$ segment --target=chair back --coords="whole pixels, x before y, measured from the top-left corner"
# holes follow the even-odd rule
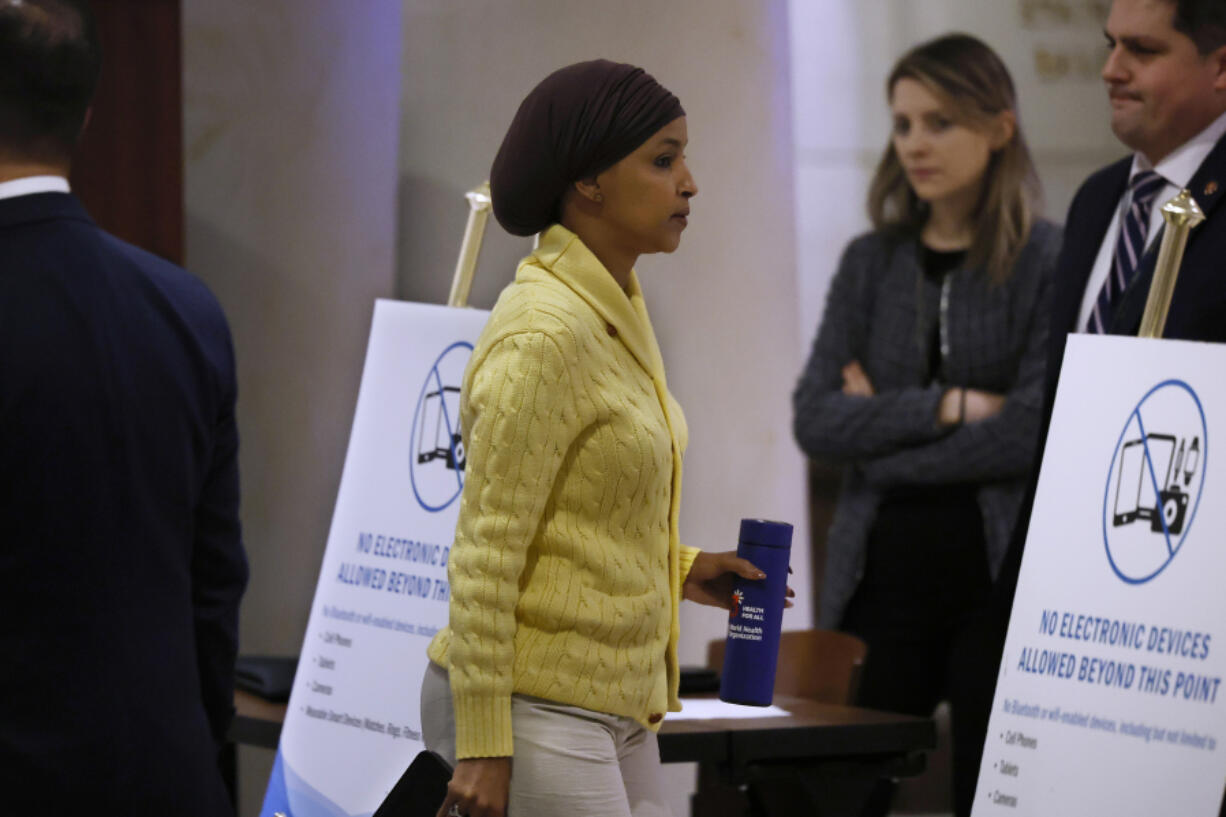
[[[774,692],[778,694],[811,699],[826,703],[849,705],[854,703],[862,668],[867,652],[867,644],[856,636],[832,630],[811,629],[798,631],[786,631],[781,634]],[[708,645],[707,662],[709,667],[721,672],[724,657],[725,639],[712,640]]]

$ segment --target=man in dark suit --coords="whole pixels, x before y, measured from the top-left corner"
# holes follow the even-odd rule
[[[1221,206],[1226,186],[1226,3],[1221,0],[1114,0],[1104,29],[1110,49],[1102,73],[1111,103],[1113,132],[1134,153],[1092,174],[1076,193],[1068,214],[1053,287],[1044,416],[1041,439],[1044,443],[1069,332],[1137,335],[1154,271],[1163,225],[1160,208],[1183,188],[1189,189],[1208,219],[1190,235],[1164,331],[1165,338],[1226,342],[1226,207]],[[985,734],[1040,466],[1038,460],[994,594],[994,616],[983,620],[988,629],[978,678],[984,693],[981,727]]]
[[[232,812],[219,764],[219,749],[231,718],[238,607],[248,572],[239,532],[234,366],[229,332],[222,311],[204,285],[181,269],[102,232],[68,190],[69,162],[101,65],[94,24],[83,0],[3,0],[0,4],[0,813],[28,815],[224,815]]]
[[[1168,338],[1226,342],[1226,292],[1222,272],[1226,251],[1226,209],[1219,208],[1226,186],[1226,4],[1218,0],[1114,0],[1105,30],[1111,49],[1102,73],[1112,106],[1112,131],[1135,153],[1093,174],[1079,189],[1069,210],[1053,295],[1053,322],[1048,373],[1049,393],[1054,393],[1068,331],[1136,335],[1153,274],[1163,221],[1159,209],[1181,189],[1188,188],[1208,218],[1190,237],[1164,334]],[[1147,197],[1148,215],[1133,247],[1126,236],[1127,211]],[[1114,261],[1133,250],[1140,255],[1131,271],[1128,257]],[[1101,298],[1108,279],[1114,279],[1109,299]],[[1143,175],[1152,173],[1150,187],[1141,187]]]
[[[1226,343],[1226,208],[1220,207],[1226,188],[1226,4],[1219,0],[1114,0],[1105,28],[1110,50],[1102,72],[1111,102],[1113,133],[1135,153],[1092,174],[1077,192],[1069,210],[1053,288],[1043,435],[1045,439],[1068,333],[1083,332],[1135,335],[1139,328],[1155,266],[1163,225],[1160,208],[1182,188],[1188,189],[1208,218],[1190,234],[1163,337]],[[1002,580],[1002,597],[1010,603],[1029,520],[1030,500],[1021,513]],[[1037,460],[1029,498],[1032,502],[1038,467]]]

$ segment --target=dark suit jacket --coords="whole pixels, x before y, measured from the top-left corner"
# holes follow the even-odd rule
[[[1219,207],[1226,192],[1226,138],[1217,144],[1189,183],[1189,189],[1208,219],[1191,232],[1164,332],[1164,338],[1226,342],[1226,209]],[[1132,160],[1129,156],[1091,175],[1078,191],[1069,210],[1053,293],[1052,314],[1047,383],[1048,411],[1052,403],[1068,332],[1083,331],[1076,323],[1090,273],[1104,236],[1117,213],[1117,205],[1126,187]],[[1161,236],[1144,256],[1140,268],[1114,312],[1109,329],[1110,334],[1137,335],[1154,271]]]
[[[180,268],[103,233],[70,194],[45,193],[0,200],[0,802],[0,811],[15,814],[218,815],[230,812],[217,754],[231,716],[238,607],[248,572],[239,532],[234,362],[228,328],[219,306],[203,284]]]

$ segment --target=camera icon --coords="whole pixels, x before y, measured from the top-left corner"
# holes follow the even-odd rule
[[[1153,433],[1124,443],[1119,460],[1119,470],[1114,501],[1113,527],[1121,527],[1142,520],[1149,520],[1152,533],[1176,535],[1182,533],[1187,515],[1190,495],[1188,491],[1200,461],[1200,437],[1180,438],[1169,434]]]

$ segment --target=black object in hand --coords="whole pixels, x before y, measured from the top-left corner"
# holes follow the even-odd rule
[[[371,817],[435,817],[446,797],[447,787],[452,775],[452,768],[441,756],[431,750],[424,750],[418,754],[382,803]]]

